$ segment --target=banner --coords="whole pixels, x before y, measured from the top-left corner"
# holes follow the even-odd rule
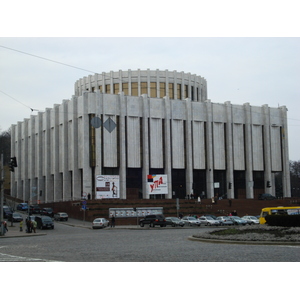
[[[96,178],[96,199],[119,198],[119,175],[97,175]]]
[[[147,183],[149,194],[149,195],[158,194],[168,194],[168,186],[167,175],[163,174],[165,175],[147,175]]]

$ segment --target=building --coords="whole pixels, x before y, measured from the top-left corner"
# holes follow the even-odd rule
[[[270,108],[267,104],[256,108],[249,104],[235,105],[229,102],[221,103],[214,103],[207,99],[207,81],[202,77],[187,73],[155,70],[123,71],[97,74],[82,78],[75,83],[75,92],[71,100],[64,100],[59,104],[12,126],[11,131],[12,142],[11,155],[17,157],[18,166],[11,175],[11,194],[26,201],[41,202],[65,201],[75,199],[81,199],[82,195],[96,195],[98,175],[115,175],[119,178],[118,187],[118,198],[122,199],[159,197],[164,198],[183,198],[190,194],[209,198],[222,195],[229,198],[256,198],[258,193],[268,193],[275,194],[275,173],[282,172],[283,197],[290,197],[289,157],[288,152],[287,107]],[[165,174],[168,182],[165,193],[160,196],[149,193],[147,179],[149,174]]]

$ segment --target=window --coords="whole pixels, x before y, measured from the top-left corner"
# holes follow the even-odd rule
[[[181,95],[181,84],[177,84],[177,99],[181,99],[182,98]]]
[[[157,97],[157,86],[156,82],[151,82],[150,85],[150,97],[155,98]]]
[[[141,95],[144,94],[148,94],[147,87],[147,82],[141,82]]]
[[[119,84],[117,83],[115,84],[113,84],[113,92],[114,94],[118,94],[119,92]]]
[[[160,83],[160,96],[161,98],[166,96],[166,84],[164,83]]]
[[[138,96],[138,83],[137,82],[133,82],[132,85],[132,96]]]
[[[129,83],[123,83],[122,85],[122,89],[125,95],[129,95],[128,84]]]
[[[169,83],[169,97],[170,99],[174,99],[174,84],[173,83]]]

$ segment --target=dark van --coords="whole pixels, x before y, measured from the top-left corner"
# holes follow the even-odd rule
[[[54,229],[54,224],[51,218],[47,216],[37,216],[36,215],[35,220],[37,223],[37,227],[38,229],[42,229],[49,228]]]

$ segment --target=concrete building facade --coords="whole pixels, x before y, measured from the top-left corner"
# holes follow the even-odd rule
[[[207,82],[203,77],[180,72],[141,70],[133,71],[124,71],[96,74],[81,79],[76,82],[74,95],[71,100],[63,100],[61,104],[57,104],[11,127],[11,155],[17,157],[18,165],[11,177],[11,194],[26,201],[46,203],[56,201],[64,201],[82,198],[83,193],[95,195],[95,179],[97,175],[119,175],[120,192],[119,197],[123,199],[138,198],[151,199],[147,187],[147,174],[166,174],[168,179],[168,193],[161,198],[183,198],[189,194],[209,198],[220,195],[229,198],[255,198],[260,192],[275,194],[275,173],[282,173],[283,197],[290,197],[290,185],[287,126],[287,110],[285,106],[274,108],[264,105],[255,108],[249,104],[235,105],[230,102],[214,103],[207,99]]]

